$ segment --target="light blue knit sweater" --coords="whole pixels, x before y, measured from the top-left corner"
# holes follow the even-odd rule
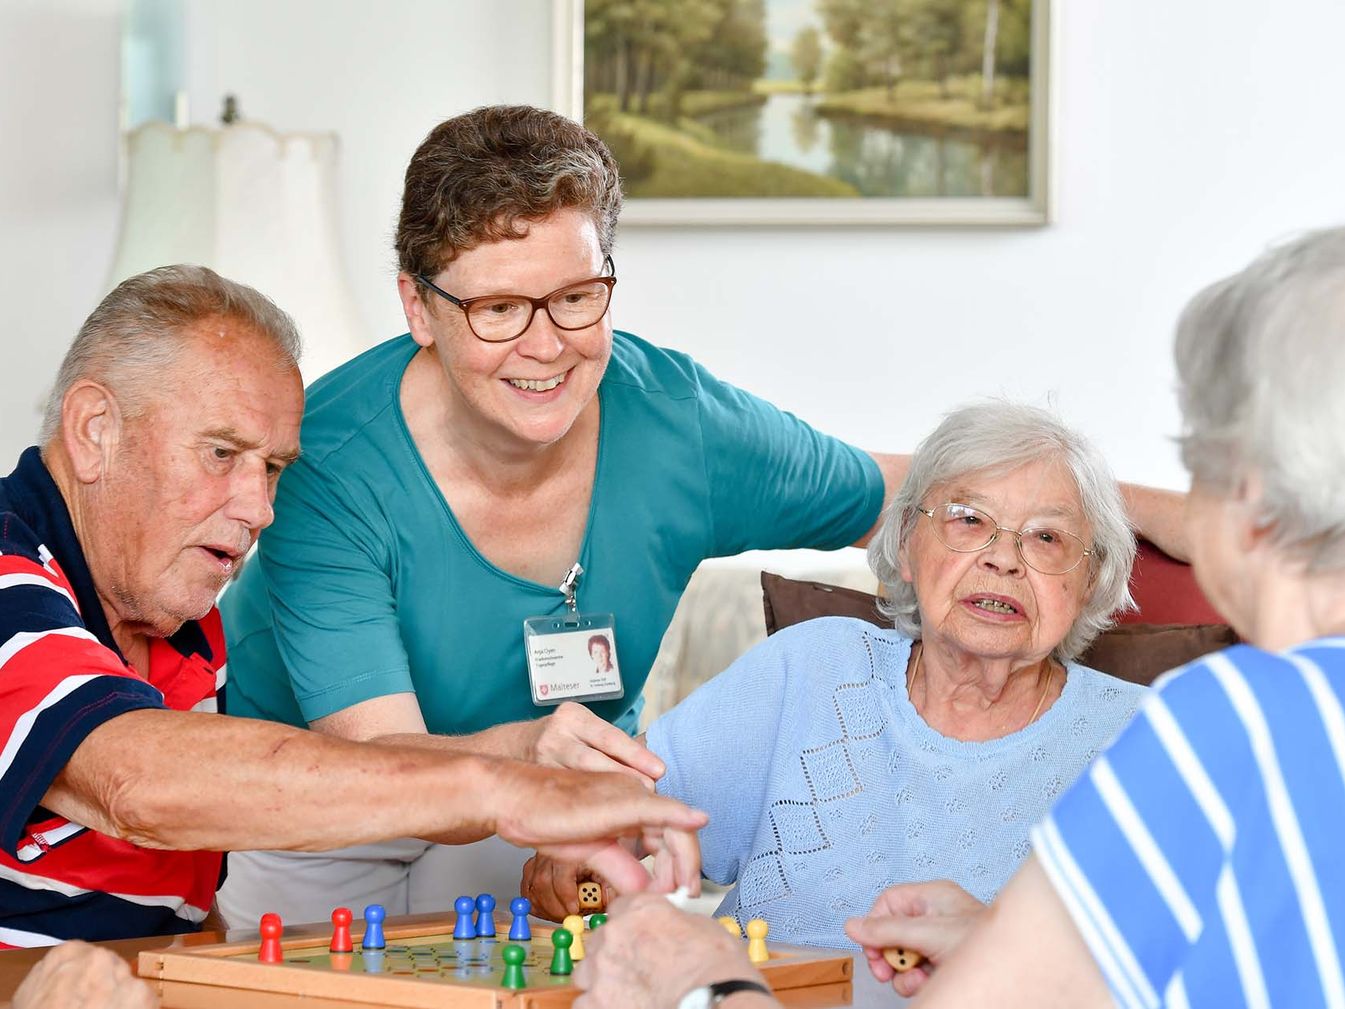
[[[981,900],[991,900],[1029,853],[1028,832],[1057,796],[1128,721],[1146,689],[1071,663],[1061,697],[1032,725],[1007,737],[985,742],[961,742],[938,734],[916,713],[905,691],[905,673],[913,642],[854,618],[826,617],[784,629],[753,649],[649,727],[648,744],[669,768],[658,790],[707,811],[712,819],[701,835],[705,876],[720,884],[738,883],[717,911],[740,919],[766,918],[774,941],[852,948],[841,927],[846,918],[867,912],[880,891],[899,882],[952,879]]]

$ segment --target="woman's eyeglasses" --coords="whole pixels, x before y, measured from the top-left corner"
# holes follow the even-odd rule
[[[1001,533],[1012,534],[1022,561],[1043,574],[1064,574],[1074,569],[1092,552],[1078,536],[1065,530],[1040,526],[1017,530],[1002,526],[986,512],[965,504],[950,502],[931,509],[916,509],[931,520],[935,534],[944,545],[955,552],[977,552],[993,544]]]
[[[416,278],[435,293],[458,307],[464,312],[469,327],[477,338],[490,343],[508,342],[521,336],[530,326],[537,311],[543,309],[557,328],[568,331],[580,330],[596,324],[607,312],[615,281],[613,260],[609,255],[604,261],[606,275],[564,286],[540,298],[534,298],[524,295],[491,295],[462,299],[447,293],[422,274]]]

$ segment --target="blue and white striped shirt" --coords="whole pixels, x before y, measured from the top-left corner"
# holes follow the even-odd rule
[[[1036,854],[1096,959],[1118,1005],[1235,1009],[1240,1006],[1345,1007],[1345,987],[1340,948],[1345,928],[1345,637],[1315,640],[1275,655],[1244,645],[1213,654],[1161,679],[1134,721],[1063,797],[1032,835]]]

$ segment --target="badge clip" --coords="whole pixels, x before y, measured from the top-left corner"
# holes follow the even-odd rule
[[[580,563],[576,562],[567,573],[558,588],[564,596],[569,613],[565,620],[566,624],[578,624],[577,593],[577,584],[584,571]]]

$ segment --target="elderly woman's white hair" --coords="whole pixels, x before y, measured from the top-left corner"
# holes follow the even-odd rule
[[[1229,491],[1250,477],[1259,482],[1259,519],[1276,547],[1302,561],[1309,572],[1345,569],[1345,227],[1311,233],[1262,255],[1242,271],[1205,289],[1185,308],[1174,343],[1184,430],[1181,440],[1183,462],[1196,480],[1218,491]]]
[[[869,565],[883,586],[881,609],[900,633],[912,638],[920,638],[920,616],[914,587],[900,577],[900,552],[921,515],[925,500],[930,491],[971,473],[1005,474],[1033,462],[1056,459],[1069,471],[1078,488],[1084,516],[1092,528],[1090,571],[1091,592],[1076,620],[1052,654],[1062,663],[1076,658],[1112,621],[1114,613],[1134,607],[1128,585],[1136,547],[1118,485],[1103,457],[1086,439],[1069,429],[1050,411],[1030,406],[997,401],[964,406],[950,413],[916,450],[908,476],[886,512],[881,526],[868,547]]]

